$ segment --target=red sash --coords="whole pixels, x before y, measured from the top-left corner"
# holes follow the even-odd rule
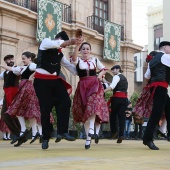
[[[127,93],[125,92],[114,92],[113,94],[113,98],[114,97],[127,98]]]
[[[34,77],[38,79],[51,80],[59,79],[62,80],[63,83],[65,87],[66,88],[69,95],[72,93],[72,86],[63,79],[62,77],[55,75],[42,74],[37,72],[36,71]]]
[[[6,87],[8,88],[4,88],[6,103],[7,103],[7,107],[9,107],[9,106],[12,102],[14,98],[18,91],[18,87]]]

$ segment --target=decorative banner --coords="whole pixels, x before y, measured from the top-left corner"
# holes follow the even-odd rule
[[[105,21],[104,32],[104,59],[116,61],[120,61],[120,49],[121,33],[121,25],[115,24],[111,22],[107,21]]]
[[[38,11],[37,31],[37,35],[36,38],[38,42],[42,41],[45,38],[49,38],[54,39],[56,34],[61,31],[62,17],[62,4],[53,0],[38,0],[38,8],[37,13]]]

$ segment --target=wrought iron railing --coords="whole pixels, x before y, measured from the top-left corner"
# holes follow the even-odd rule
[[[3,0],[20,6],[31,10],[35,12],[37,12],[37,0]],[[64,22],[71,23],[72,21],[71,9],[71,5],[63,4],[62,15],[62,21]]]
[[[101,34],[104,34],[104,22],[105,20],[104,19],[94,15],[87,17],[87,27],[93,29],[97,31]]]
[[[87,27],[97,31],[101,34],[104,34],[104,23],[105,19],[99,17],[94,15],[87,17]],[[121,26],[121,41],[124,41],[124,26]]]
[[[37,0],[4,0],[6,1],[17,5],[21,6],[25,8],[27,8],[35,12],[37,12]]]
[[[64,4],[63,5],[62,17],[62,21],[68,23],[72,23],[72,19],[71,10],[71,3],[70,5]]]

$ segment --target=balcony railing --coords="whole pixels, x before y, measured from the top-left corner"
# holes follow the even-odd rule
[[[104,19],[94,15],[87,17],[87,27],[97,31],[101,34],[103,35],[104,33],[104,22],[105,20]],[[124,41],[124,26],[121,26],[121,41]]]
[[[97,31],[101,34],[104,34],[104,22],[105,20],[104,19],[94,15],[87,17],[87,27],[93,29]]]
[[[18,5],[22,7],[27,8],[35,12],[37,12],[37,0],[5,0],[5,1]]]
[[[3,0],[20,6],[31,10],[32,11],[37,12],[37,0]],[[71,23],[72,21],[71,9],[71,5],[63,4],[62,15],[62,21],[64,22]]]

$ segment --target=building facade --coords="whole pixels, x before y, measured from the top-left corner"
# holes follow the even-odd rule
[[[109,70],[114,64],[120,64],[129,83],[129,91],[128,89],[129,96],[133,93],[134,89],[134,54],[141,51],[142,47],[133,43],[132,36],[132,4],[131,0],[88,0],[84,1],[80,0],[57,0],[64,4],[63,7],[62,26],[62,30],[66,31],[70,37],[74,37],[76,29],[78,28],[82,29],[85,40],[89,42],[92,46],[92,55],[98,57]],[[37,16],[37,0],[0,0],[0,31],[1,29],[0,38],[0,57],[1,64],[4,64],[3,57],[8,54],[12,54],[15,56],[16,64],[21,64],[21,54],[25,51],[30,51],[37,54],[39,44],[36,40]],[[118,24],[122,26],[121,47],[121,62],[116,62],[103,59],[103,51],[104,43],[103,26],[104,28],[103,21],[108,20],[114,23]],[[62,70],[65,76],[67,81],[72,85],[74,93],[79,78],[77,76],[73,76],[66,70],[63,67]],[[70,46],[63,51],[68,60],[74,49],[74,46]],[[2,97],[3,90],[0,95]],[[1,86],[2,88],[2,81]]]
[[[144,74],[147,68],[147,64],[145,61],[146,55],[152,51],[155,50],[159,50],[159,43],[164,40],[165,41],[170,41],[170,37],[169,30],[170,26],[169,17],[169,9],[170,1],[163,0],[163,4],[159,6],[155,7],[150,7],[149,6],[147,15],[148,19],[148,48],[139,53],[135,54],[135,56],[139,56],[137,55],[143,56],[144,54],[143,61],[143,69],[138,68],[139,63],[140,65],[139,60],[137,66],[135,73],[138,71],[138,75],[137,73],[134,75],[139,77],[135,81],[135,91],[136,91],[140,92],[145,85],[146,83],[140,79],[141,75],[139,75],[141,72],[142,69]],[[168,88],[168,92],[170,96],[170,88]]]

